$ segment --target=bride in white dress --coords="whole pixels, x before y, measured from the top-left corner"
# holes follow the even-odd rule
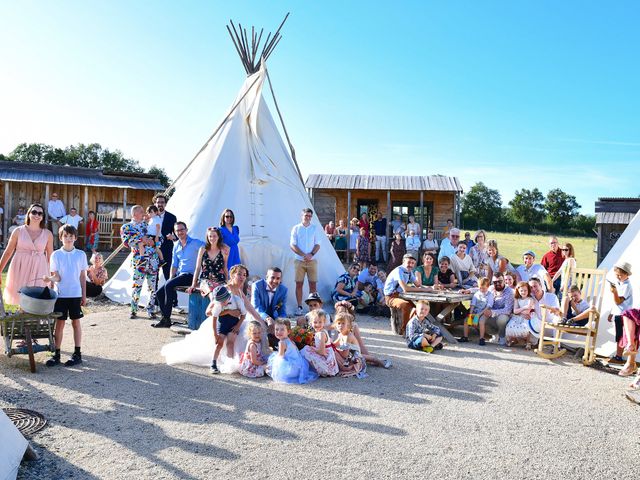
[[[215,342],[213,332],[213,321],[211,317],[207,317],[198,330],[187,335],[183,339],[166,345],[162,348],[161,353],[165,358],[167,364],[172,365],[184,363],[207,367],[211,365],[215,348]],[[246,330],[250,320],[257,320],[263,327],[263,339],[262,344],[264,348],[268,348],[268,342],[266,336],[266,324],[251,304],[249,296],[245,294],[245,285],[250,272],[242,263],[231,268],[229,273],[230,279],[226,285],[230,293],[243,299],[247,312],[247,316],[241,325],[235,342],[234,349],[235,354],[233,360],[226,355],[226,347],[222,350],[217,362],[219,370],[223,373],[232,373],[239,370],[239,356],[245,350],[247,342]],[[268,354],[269,350],[263,353]]]

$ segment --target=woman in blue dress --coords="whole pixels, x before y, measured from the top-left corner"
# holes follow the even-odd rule
[[[224,244],[230,248],[227,265],[229,270],[234,266],[241,263],[238,244],[240,240],[239,229],[235,224],[235,216],[232,210],[228,209],[224,209],[220,218],[220,232],[222,236]]]

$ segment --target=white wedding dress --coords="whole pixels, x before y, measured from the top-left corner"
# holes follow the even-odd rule
[[[183,339],[173,342],[162,347],[161,353],[168,365],[182,364],[184,363],[199,366],[207,367],[211,365],[215,349],[215,342],[213,332],[213,317],[208,317],[197,330],[187,335]],[[223,373],[233,373],[239,371],[240,361],[240,356],[245,350],[247,342],[247,327],[254,318],[251,314],[247,313],[246,318],[242,323],[234,345],[234,358],[229,358],[227,354],[226,342],[220,353],[217,364],[219,370]],[[263,326],[263,335],[262,346],[268,346],[266,328],[262,319],[257,319]]]

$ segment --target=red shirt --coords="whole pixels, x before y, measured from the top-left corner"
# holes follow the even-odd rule
[[[325,233],[328,235],[334,235],[336,227],[331,227],[328,223],[325,227]]]
[[[556,253],[549,251],[543,256],[541,260],[541,264],[547,271],[552,278],[558,271],[562,265],[564,258],[560,249],[558,249]]]

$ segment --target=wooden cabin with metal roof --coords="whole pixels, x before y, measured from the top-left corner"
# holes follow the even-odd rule
[[[315,210],[323,225],[331,221],[344,220],[347,227],[350,219],[356,217],[360,218],[363,213],[381,213],[390,223],[394,215],[400,215],[403,221],[407,221],[409,216],[413,216],[423,229],[423,239],[428,228],[434,230],[438,239],[449,218],[455,225],[459,225],[460,205],[460,196],[463,191],[459,178],[439,175],[420,176],[349,175],[331,174],[312,174],[307,178],[305,185],[309,192]]]
[[[634,217],[640,209],[640,198],[599,198],[595,204],[596,220],[596,225],[598,238],[597,255],[597,264],[599,264],[609,252]]]
[[[136,204],[146,206],[151,204],[153,196],[164,188],[157,177],[145,173],[113,172],[96,169],[6,161],[0,161],[0,197],[3,201],[4,214],[3,229],[3,238],[7,239],[8,229],[11,225],[11,221],[20,207],[25,208],[35,202],[42,203],[46,213],[48,200],[55,191],[63,203],[68,214],[71,207],[75,207],[80,215],[86,220],[89,211],[100,213],[112,212],[114,220],[113,228],[117,232],[122,224],[130,219],[130,207]],[[80,238],[83,239],[84,227],[80,224]]]

